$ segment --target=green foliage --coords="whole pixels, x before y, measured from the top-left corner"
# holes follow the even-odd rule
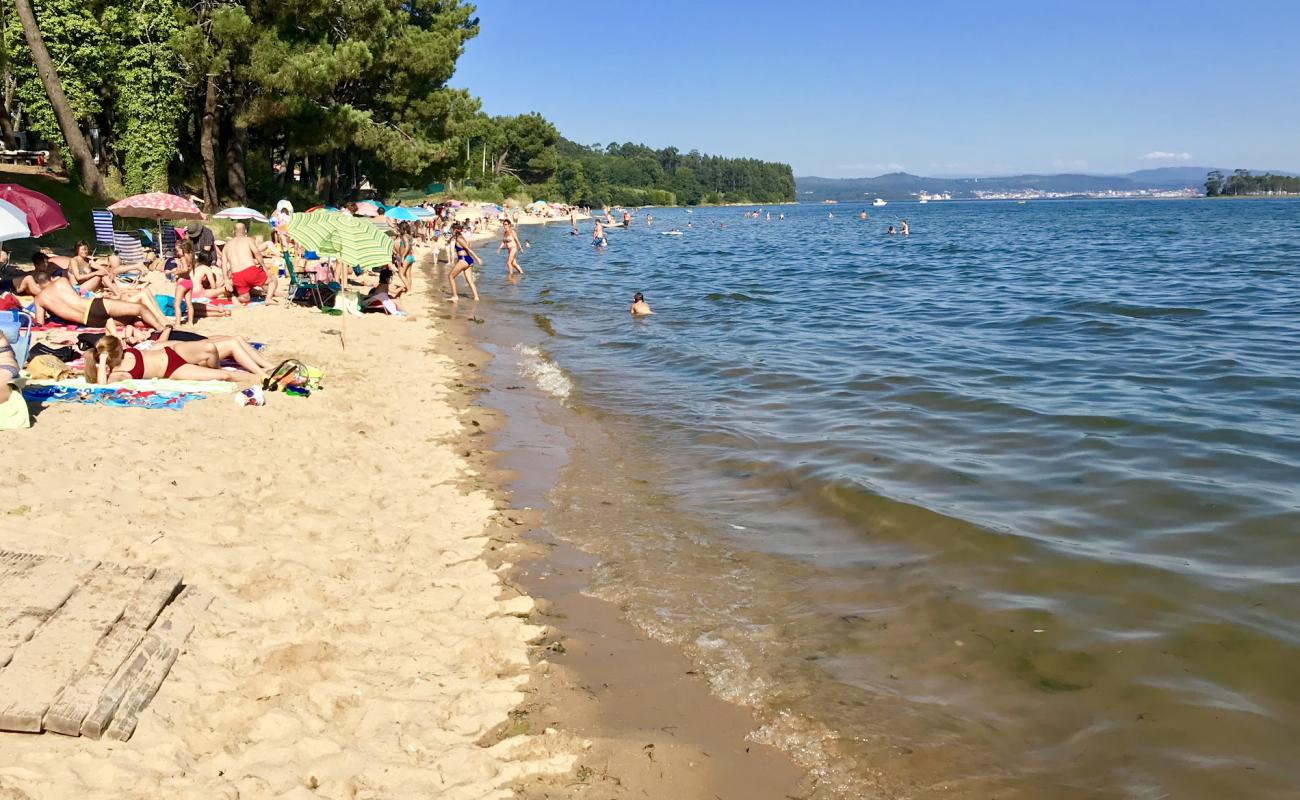
[[[584,146],[562,139],[556,147],[560,161],[555,184],[567,201],[593,205],[640,205],[720,203],[768,203],[793,201],[795,196],[793,172],[788,165],[751,159],[735,159],[704,155],[694,151],[684,155],[674,147],[657,150],[633,143]]]
[[[166,189],[168,185],[168,168],[178,150],[178,124],[185,110],[180,81],[180,63],[172,42],[181,27],[181,5],[175,0],[116,0],[105,7],[102,21],[113,47],[113,64],[109,85],[114,94],[113,111],[114,148],[122,167],[124,190],[129,194]]]
[[[473,7],[462,0],[197,0],[31,0],[76,120],[87,130],[98,130],[100,170],[113,190],[133,193],[166,188],[198,190],[212,175],[217,193],[265,201],[282,196],[309,205],[322,195],[334,204],[356,196],[366,183],[382,194],[398,186],[462,185],[454,195],[477,201],[529,200],[536,197],[596,206],[792,200],[795,186],[789,166],[748,159],[729,159],[629,143],[583,146],[562,139],[554,125],[538,113],[489,118],[469,91],[447,86],[466,44],[479,30]],[[10,3],[0,7],[5,21],[0,64],[15,80],[23,126],[61,146],[61,135]]]
[[[73,116],[86,127],[102,111],[103,75],[110,67],[110,43],[91,6],[82,0],[30,0],[46,46],[56,67]],[[57,148],[67,163],[70,156],[42,83],[37,73],[19,21],[11,3],[3,3],[4,41],[9,70],[15,80],[15,94],[23,111],[25,127]]]
[[[1206,186],[1207,196],[1281,195],[1300,194],[1300,177],[1296,177],[1269,173],[1255,174],[1243,169],[1238,169],[1226,177],[1216,170],[1207,175]]]

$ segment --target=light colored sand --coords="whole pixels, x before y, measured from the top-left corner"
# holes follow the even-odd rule
[[[512,737],[486,749],[475,744],[519,703],[528,668],[526,643],[541,632],[518,617],[532,607],[526,598],[504,599],[498,576],[482,560],[485,527],[496,510],[487,492],[478,490],[454,440],[463,427],[449,400],[456,379],[450,359],[428,351],[437,336],[419,282],[408,303],[417,321],[371,316],[346,320],[346,351],[339,346],[343,320],[296,308],[241,309],[233,319],[203,322],[200,332],[235,332],[269,342],[272,360],[293,356],[325,368],[327,389],[303,400],[275,394],[264,408],[237,408],[227,395],[174,412],[65,405],[44,410],[32,429],[3,435],[6,475],[0,494],[0,548],[98,558],[178,570],[217,598],[128,743],[0,733],[0,798],[157,797],[493,798],[510,796],[510,784],[527,775],[568,771],[574,763],[559,736]]]

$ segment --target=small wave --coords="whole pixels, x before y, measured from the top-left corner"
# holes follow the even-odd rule
[[[772,301],[762,298],[757,298],[740,292],[730,293],[713,292],[707,295],[705,299],[715,302],[721,301],[750,302],[769,303]]]
[[[549,359],[535,346],[519,344],[514,349],[519,357],[519,366],[521,374],[533,380],[539,389],[552,396],[565,401],[570,395],[572,390],[572,383],[559,366]]]
[[[1193,318],[1209,315],[1209,311],[1203,308],[1171,306],[1136,306],[1104,301],[1075,301],[1065,305],[1066,309],[1073,311],[1119,315],[1139,319],[1168,319],[1172,320]]]

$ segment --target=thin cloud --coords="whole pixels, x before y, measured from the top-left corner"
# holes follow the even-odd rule
[[[1152,151],[1140,157],[1144,160],[1191,160],[1191,154],[1186,152]]]

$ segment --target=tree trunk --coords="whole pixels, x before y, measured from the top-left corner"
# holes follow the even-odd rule
[[[15,147],[16,139],[7,100],[7,99],[0,99],[0,136],[2,136],[4,144],[7,149],[12,149]]]
[[[216,119],[218,92],[216,75],[209,73],[206,78],[206,88],[200,134],[200,153],[203,165],[203,196],[206,212],[211,213],[218,209],[218,198],[216,182],[216,161],[214,143],[214,132],[216,125]]]
[[[247,128],[242,126],[237,122],[232,121],[231,126],[230,136],[226,144],[225,155],[228,190],[238,204],[246,205],[248,201],[246,186],[245,156],[247,136]]]
[[[83,190],[95,197],[103,197],[106,193],[103,179],[94,161],[89,147],[76,122],[63,91],[61,83],[41,36],[30,0],[15,0],[16,9],[35,65],[66,143],[78,168]]]

